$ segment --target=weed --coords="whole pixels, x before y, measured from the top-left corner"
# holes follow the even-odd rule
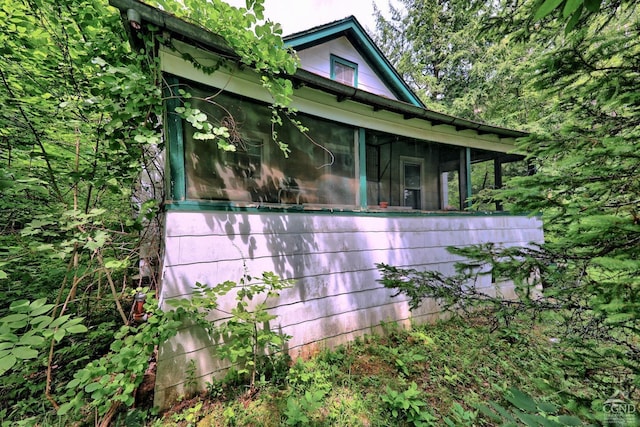
[[[449,416],[445,417],[444,420],[445,424],[450,427],[469,427],[474,426],[477,416],[477,412],[465,410],[458,402],[454,402]]]
[[[311,416],[322,406],[324,398],[327,393],[323,390],[317,390],[313,391],[307,391],[300,397],[296,395],[291,395],[287,400],[287,406],[285,411],[286,421],[286,425],[309,425]]]
[[[382,400],[387,406],[393,418],[398,421],[405,421],[411,425],[419,427],[423,427],[435,425],[436,417],[425,408],[426,404],[421,397],[421,393],[415,382],[412,382],[407,390],[401,392],[393,391],[390,387],[386,386],[386,393],[382,395]]]
[[[507,401],[512,405],[512,408],[506,409],[501,405],[495,402],[489,402],[488,406],[483,404],[477,405],[478,409],[491,420],[496,422],[516,424],[522,423],[527,426],[536,427],[540,425],[561,426],[571,426],[582,425],[582,421],[577,417],[565,415],[558,415],[559,408],[555,405],[549,402],[541,400],[535,400],[525,393],[515,388],[511,388],[504,396]]]
[[[291,287],[292,282],[283,279],[271,272],[264,272],[258,281],[246,273],[239,281],[240,288],[237,292],[236,298],[237,304],[230,312],[231,318],[226,322],[219,325],[206,320],[206,312],[216,309],[219,310],[217,300],[236,287],[236,283],[229,280],[212,288],[205,284],[196,283],[195,292],[189,299],[173,300],[171,304],[194,319],[214,336],[221,337],[215,348],[218,356],[229,361],[237,372],[238,377],[248,376],[250,389],[254,389],[257,381],[266,382],[268,373],[282,372],[288,361],[287,356],[283,352],[284,344],[292,337],[272,330],[269,323],[278,317],[268,312],[266,302],[268,298],[277,297],[282,290]],[[253,299],[261,295],[264,301],[251,305]]]
[[[185,373],[185,392],[188,398],[194,393],[195,393],[197,385],[196,372],[197,369],[194,360],[189,360]]]
[[[173,414],[171,418],[176,422],[185,422],[187,427],[191,427],[196,425],[197,421],[199,421],[201,417],[201,410],[204,402],[198,402],[195,406],[189,408],[182,412]]]
[[[207,382],[206,385],[207,396],[211,399],[221,399],[224,395],[224,390],[222,382],[214,379],[212,382]]]

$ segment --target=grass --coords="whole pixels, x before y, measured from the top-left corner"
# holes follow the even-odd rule
[[[414,425],[487,426],[500,424],[510,416],[523,413],[558,421],[570,421],[567,415],[579,416],[583,422],[594,422],[603,416],[600,409],[608,395],[587,377],[582,367],[565,363],[568,349],[555,342],[545,329],[522,322],[494,331],[484,315],[465,320],[457,318],[432,325],[422,325],[405,330],[392,323],[383,325],[384,334],[366,336],[331,351],[327,350],[310,360],[293,362],[283,380],[276,384],[266,381],[254,392],[246,393],[242,387],[227,386],[223,383],[210,387],[209,393],[185,401],[152,422],[152,426],[363,426]]]

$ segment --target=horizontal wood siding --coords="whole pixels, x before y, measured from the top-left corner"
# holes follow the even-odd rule
[[[330,78],[330,54],[334,55],[352,62],[358,65],[358,76],[357,87],[362,90],[393,99],[397,99],[380,78],[353,46],[345,36],[340,38],[318,45],[297,52],[301,62],[301,68],[326,78]]]
[[[293,336],[287,348],[293,357],[308,354],[328,346],[334,346],[376,329],[384,321],[392,320],[406,323],[410,320],[427,321],[435,319],[441,311],[432,300],[411,313],[404,297],[392,297],[393,292],[382,287],[377,281],[381,277],[374,264],[387,263],[395,266],[437,270],[447,273],[453,273],[453,263],[461,259],[446,252],[446,247],[492,242],[505,246],[522,245],[543,241],[541,221],[536,218],[513,216],[488,216],[460,215],[383,217],[333,214],[283,213],[170,212],[166,215],[162,286],[160,295],[164,308],[168,307],[171,299],[188,296],[196,282],[214,285],[227,280],[238,281],[245,270],[257,278],[265,271],[272,271],[284,278],[294,279],[297,283],[267,304],[278,319],[271,327]],[[191,326],[160,348],[156,388],[156,405],[163,406],[183,393],[184,373],[190,359],[196,362],[196,375],[203,385],[226,366],[215,360],[211,346],[203,332]],[[229,312],[235,292],[220,300],[220,307]],[[492,289],[491,278],[485,275],[480,287]]]

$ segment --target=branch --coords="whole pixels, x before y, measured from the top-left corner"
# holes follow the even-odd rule
[[[21,105],[16,101],[16,106],[26,123],[34,137],[43,155],[43,158],[46,164],[51,186],[52,186],[56,197],[62,203],[64,203],[64,198],[58,187],[54,171],[52,167],[46,150],[38,132],[36,130]],[[13,100],[17,100],[17,98],[10,86],[3,71],[0,68],[0,77],[9,94]]]

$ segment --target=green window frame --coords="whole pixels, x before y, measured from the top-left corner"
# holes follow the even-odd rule
[[[355,87],[358,87],[358,64],[332,54],[330,56],[330,78],[341,83]],[[345,76],[345,75],[348,70],[352,70],[352,78],[350,82]]]

